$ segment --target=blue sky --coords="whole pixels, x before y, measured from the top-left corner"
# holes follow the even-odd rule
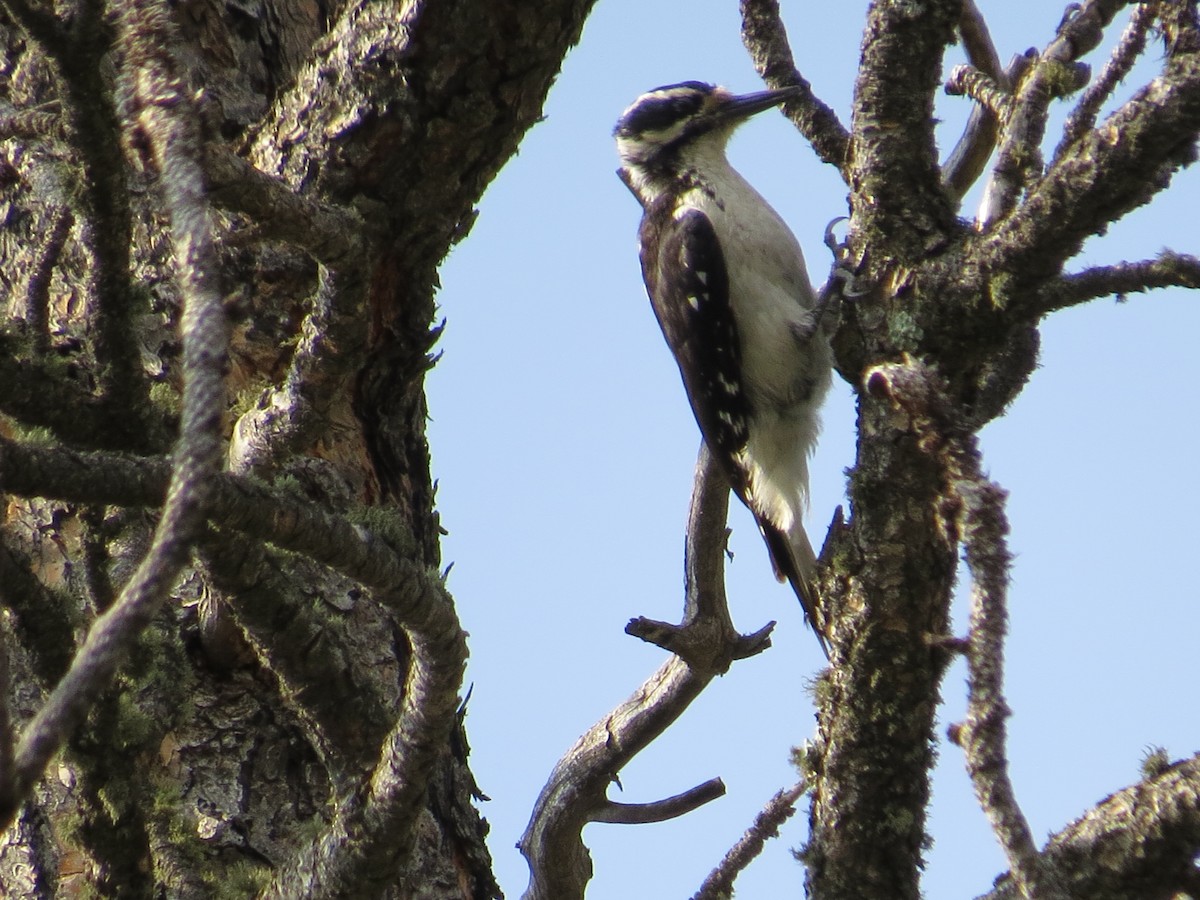
[[[616,177],[611,125],[636,95],[653,86],[689,79],[718,82],[742,93],[762,87],[739,40],[737,3],[601,0],[549,98],[545,116],[485,195],[474,231],[442,268],[443,359],[429,377],[431,445],[452,588],[471,638],[469,735],[501,885],[510,898],[522,894],[528,873],[514,845],[552,765],[582,731],[632,692],[662,661],[662,652],[622,633],[633,615],[678,621],[681,609],[683,530],[699,436],[675,369],[645,297],[636,259],[637,204]],[[1110,298],[1054,316],[1044,327],[1041,366],[1008,416],[983,430],[986,470],[1009,492],[1015,564],[1009,652],[1010,751],[1016,790],[1039,841],[1112,791],[1135,781],[1145,748],[1162,744],[1174,758],[1200,750],[1200,730],[1191,700],[1200,664],[1193,648],[1200,624],[1192,573],[1200,483],[1193,457],[1197,429],[1190,380],[1200,317],[1194,294],[1164,290],[1119,304]],[[794,782],[788,751],[814,730],[807,684],[824,662],[788,588],[777,585],[748,513],[733,506],[729,590],[735,623],[746,633],[777,619],[773,649],[736,665],[622,775],[622,802],[659,800],[719,774],[729,794],[681,820],[650,826],[592,825],[584,832],[596,867],[589,898],[687,897],[775,791]],[[767,112],[744,127],[729,156],[795,229],[818,284],[830,263],[820,239],[826,222],[845,212],[845,187],[781,116]],[[942,740],[929,830],[934,839],[923,888],[930,900],[980,895],[1005,867],[953,746]],[[798,66],[847,124],[864,3],[782,3]],[[1171,193],[1093,242],[1070,268],[1151,256],[1164,246],[1196,253],[1197,172],[1179,175]],[[813,500],[808,526],[817,547],[845,489],[844,470],[854,462],[854,408],[850,388],[835,379],[812,472]],[[805,807],[737,884],[740,898],[802,896],[803,871],[788,852],[805,839]],[[1002,58],[1049,40],[1062,12],[1051,3],[983,1]],[[941,97],[939,143],[947,153],[969,108],[965,99]],[[945,678],[939,734],[963,712],[963,667]],[[1108,51],[1089,57],[1097,72]]]

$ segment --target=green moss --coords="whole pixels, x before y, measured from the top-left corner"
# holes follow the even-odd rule
[[[259,406],[260,402],[264,399],[264,392],[268,385],[266,379],[260,379],[246,386],[236,394],[230,407],[230,417],[236,419]]]
[[[269,882],[271,871],[268,866],[243,860],[221,868],[219,872],[210,880],[205,878],[206,884],[214,891],[211,895],[215,900],[243,900],[247,897],[255,896]]]
[[[351,522],[363,526],[403,557],[412,559],[417,553],[416,543],[406,521],[396,508],[382,506],[358,507],[351,511],[348,517]]]
[[[181,397],[175,386],[166,381],[157,381],[150,386],[149,397],[152,405],[167,414],[173,416],[178,416],[181,411]]]
[[[1158,777],[1170,768],[1171,763],[1166,749],[1159,746],[1152,746],[1147,748],[1141,762],[1141,771],[1144,778],[1151,779]]]

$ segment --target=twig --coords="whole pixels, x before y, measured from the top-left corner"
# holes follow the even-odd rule
[[[1053,155],[1054,160],[1059,159],[1068,147],[1094,126],[1100,108],[1116,87],[1126,76],[1145,48],[1149,29],[1155,18],[1155,5],[1150,3],[1139,3],[1134,9],[1127,26],[1100,75],[1087,89],[1065,123],[1061,140]]]
[[[973,579],[967,658],[968,668],[968,716],[959,731],[959,744],[963,748],[976,795],[1005,852],[1013,875],[1028,898],[1050,898],[1064,896],[1049,871],[1043,871],[1031,831],[1013,792],[1006,752],[1006,721],[1010,713],[1003,694],[1003,652],[1007,613],[1007,589],[1011,559],[1006,542],[1008,524],[1004,512],[1005,492],[982,476],[978,469],[978,452],[969,442],[957,454],[960,465],[955,491],[962,502],[961,528],[967,563]]]
[[[171,232],[184,307],[182,325],[184,386],[181,431],[166,503],[150,549],[111,609],[97,619],[67,672],[25,730],[15,753],[13,801],[21,801],[39,777],[51,757],[78,725],[162,603],[187,556],[192,539],[203,518],[205,501],[220,458],[220,421],[224,403],[222,376],[227,328],[216,282],[216,262],[198,158],[199,142],[188,101],[166,48],[171,46],[169,18],[163,8],[129,4],[118,10],[118,29],[135,85],[141,125],[148,137],[162,173],[162,193],[171,218]],[[8,825],[16,811],[15,802],[0,810],[0,823]]]
[[[1169,54],[1160,75],[1139,90],[1106,119],[1105,128],[1086,131],[1040,179],[1031,185],[1021,205],[976,243],[963,263],[965,270],[1011,273],[1012,289],[1005,290],[1010,311],[1018,314],[1039,301],[1038,291],[1025,289],[1057,275],[1065,261],[1076,255],[1085,240],[1168,187],[1175,171],[1193,161],[1196,133],[1200,125],[1200,110],[1194,101],[1200,88],[1200,72],[1195,65],[1194,53]],[[1110,17],[1118,4],[1111,3],[1098,11]],[[1186,5],[1177,7],[1186,12],[1193,8]]]
[[[662,800],[648,803],[630,804],[608,801],[590,817],[590,821],[614,824],[647,824],[665,821],[684,815],[724,795],[727,789],[721,779],[714,778],[684,792]]]
[[[7,102],[0,102],[0,139],[15,138],[36,141],[64,142],[69,137],[63,121],[60,102],[52,101],[31,109],[17,109]]]
[[[844,179],[848,177],[849,134],[832,109],[813,94],[809,83],[796,68],[777,0],[741,0],[742,38],[758,73],[771,88],[798,87],[804,92],[784,105],[784,109],[805,138],[810,142],[821,160],[838,168]]]
[[[996,144],[998,125],[996,111],[977,104],[972,109],[966,128],[942,167],[942,180],[955,200],[959,200],[980,176]],[[959,22],[958,29],[970,66],[977,72],[990,79],[1005,96],[1011,92],[1012,81],[1006,71],[1001,68],[998,55],[985,19],[973,0],[965,0]]]
[[[792,787],[778,792],[758,814],[750,827],[704,881],[692,900],[721,900],[732,895],[733,885],[737,877],[761,852],[766,840],[778,836],[779,826],[794,814],[796,801],[801,797],[808,786],[802,781]]]
[[[1042,290],[1040,308],[1045,313],[1077,305],[1101,297],[1116,295],[1119,299],[1130,293],[1144,292],[1156,288],[1173,287],[1200,288],[1200,258],[1164,249],[1156,259],[1089,268],[1082,271],[1063,275],[1047,284]]]

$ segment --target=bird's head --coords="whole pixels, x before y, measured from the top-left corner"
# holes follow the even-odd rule
[[[639,195],[644,192],[638,189],[669,177],[686,164],[688,155],[706,152],[723,154],[725,145],[736,126],[751,116],[781,103],[797,95],[801,88],[788,88],[736,95],[721,87],[694,81],[655,88],[639,97],[624,112],[613,130],[626,181]]]

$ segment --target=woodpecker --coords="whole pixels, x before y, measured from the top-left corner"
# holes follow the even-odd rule
[[[613,131],[622,165],[619,174],[644,208],[639,233],[641,270],[655,314],[678,365],[690,404],[704,438],[739,499],[750,509],[766,542],[778,580],[789,580],[827,655],[829,650],[815,611],[815,555],[801,521],[808,497],[808,459],[819,435],[819,408],[831,382],[832,352],[798,241],[779,215],[726,160],[726,144],[739,123],[796,95],[792,88],[736,96],[723,88],[699,82],[685,82],[653,89],[639,97],[622,115]]]

